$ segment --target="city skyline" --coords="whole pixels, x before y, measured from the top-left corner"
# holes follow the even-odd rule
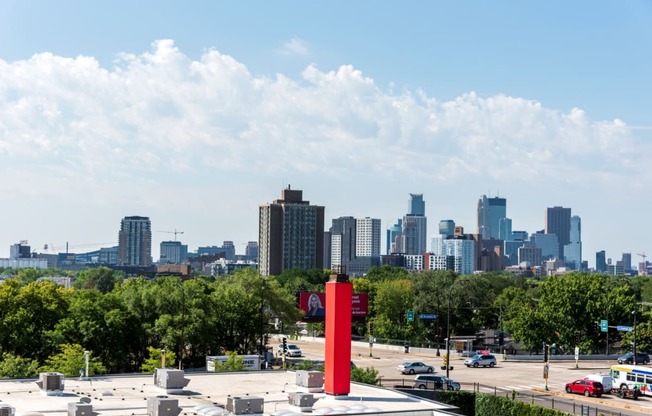
[[[183,242],[193,248],[233,241],[239,254],[258,234],[258,207],[289,185],[303,190],[308,201],[325,207],[325,223],[342,216],[381,218],[383,232],[406,214],[405,201],[409,193],[424,194],[429,238],[435,235],[439,220],[449,219],[475,233],[478,196],[507,198],[511,230],[544,230],[545,209],[557,206],[568,207],[581,218],[582,257],[594,267],[595,253],[604,249],[611,259],[651,252],[646,207],[650,201],[647,180],[652,174],[647,158],[652,150],[650,108],[652,57],[646,54],[652,17],[650,2],[607,3],[554,1],[543,4],[489,4],[481,1],[362,4],[339,1],[327,4],[232,4],[192,1],[184,4],[116,1],[108,3],[71,0],[64,3],[7,1],[0,5],[0,191],[4,223],[0,231],[0,257],[8,257],[8,247],[24,239],[38,252],[46,245],[62,252],[68,242],[72,251],[117,244],[116,225],[124,216],[143,215],[152,220],[152,256],[157,260],[160,240],[173,240],[171,230],[182,231]]]

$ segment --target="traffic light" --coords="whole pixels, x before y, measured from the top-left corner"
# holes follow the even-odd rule
[[[548,362],[548,348],[546,342],[543,342],[543,346],[544,358],[543,362]]]
[[[443,357],[443,362],[444,366],[448,366],[449,361],[448,359],[448,355],[444,354]]]
[[[502,332],[500,332],[499,337],[499,344],[500,346],[504,346],[504,333]]]
[[[580,334],[581,333],[577,332],[575,334],[575,345],[578,346],[580,342]]]
[[[373,323],[371,320],[369,323],[369,335],[372,335],[373,333]]]
[[[269,337],[266,333],[264,336],[264,345],[268,345],[269,341]]]
[[[399,317],[399,321],[402,322],[405,320],[405,314],[404,312],[400,312]]]
[[[278,322],[278,327],[279,333],[283,333],[283,323],[280,319]]]

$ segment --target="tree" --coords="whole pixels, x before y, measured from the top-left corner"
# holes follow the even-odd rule
[[[215,371],[219,372],[236,371],[243,371],[245,367],[243,362],[243,358],[238,356],[236,352],[227,352],[228,359],[222,363],[215,361]]]
[[[38,376],[39,370],[39,363],[35,360],[14,355],[8,353],[4,353],[0,362],[0,377],[5,378],[30,378]]]
[[[373,367],[368,367],[364,368],[360,367],[355,367],[351,369],[351,381],[368,384],[374,385],[378,385],[379,376],[379,371]]]
[[[405,317],[405,312],[412,307],[413,301],[413,285],[411,280],[405,279],[400,280],[388,280],[377,282],[376,285],[377,291],[371,305],[374,315],[374,335],[380,338],[405,339],[411,339],[413,332],[413,327],[407,324]]]
[[[75,344],[63,344],[59,353],[47,359],[45,365],[39,370],[47,372],[59,372],[67,376],[75,376],[83,373],[79,371],[85,371],[86,366],[85,351],[82,346]],[[106,369],[102,364],[99,358],[94,356],[91,351],[89,354],[89,376],[106,373]]]
[[[165,350],[165,363],[164,367],[162,358],[164,349],[147,346],[148,355],[141,366],[140,370],[144,373],[149,374],[154,373],[154,370],[158,368],[175,368],[176,356],[173,351]]]

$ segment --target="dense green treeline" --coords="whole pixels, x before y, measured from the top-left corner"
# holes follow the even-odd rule
[[[153,279],[129,278],[107,267],[76,272],[74,287],[69,290],[40,277],[67,274],[59,271],[26,269],[6,270],[1,274],[14,276],[0,285],[0,377],[34,376],[38,370],[79,372],[79,354],[90,350],[93,373],[140,371],[152,362],[151,352],[166,349],[183,361],[184,367],[203,367],[206,355],[220,355],[227,351],[245,354],[257,352],[261,333],[276,333],[273,324],[277,318],[285,322],[284,333],[293,333],[292,323],[301,319],[296,304],[298,291],[323,291],[329,272],[320,270],[293,270],[276,277],[263,278],[254,269],[242,270],[231,276],[217,278],[203,277],[182,281],[174,276]],[[445,340],[449,306],[452,335],[473,334],[484,329],[502,329],[527,350],[540,351],[542,341],[554,344],[560,352],[572,353],[577,340],[582,353],[605,353],[607,336],[594,323],[607,318],[610,326],[631,325],[636,311],[638,350],[650,350],[652,339],[650,311],[646,303],[652,301],[652,280],[646,276],[632,278],[598,274],[576,273],[533,280],[502,273],[489,273],[460,276],[450,271],[429,271],[411,274],[402,269],[383,266],[371,270],[365,277],[352,279],[355,292],[369,293],[369,315],[366,321],[354,322],[353,334],[366,336],[372,321],[374,337],[433,344]],[[608,333],[612,353],[621,343],[628,346],[634,334],[619,332],[612,328]],[[440,319],[407,321],[405,314],[408,309],[418,314],[436,314]]]

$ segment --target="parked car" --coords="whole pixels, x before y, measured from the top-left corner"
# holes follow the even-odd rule
[[[495,356],[491,354],[477,354],[470,358],[464,361],[464,364],[468,367],[472,367],[476,368],[481,366],[484,367],[494,367],[497,363]]]
[[[404,374],[427,373],[434,373],[434,367],[425,364],[421,362],[404,362],[398,366],[398,371]]]
[[[444,376],[445,375],[433,374],[420,374],[415,377],[413,388],[424,389],[437,389],[458,390],[462,389],[460,383]]]
[[[596,381],[583,379],[579,379],[571,383],[566,384],[565,389],[566,393],[571,393],[582,394],[587,397],[591,396],[600,397],[604,392],[604,387],[601,382]]]
[[[613,380],[610,374],[603,374],[598,373],[594,374],[590,374],[584,377],[585,380],[591,380],[600,382],[603,386],[605,395],[606,394],[610,393],[613,388]]]
[[[285,355],[291,357],[300,357],[302,356],[302,352],[298,346],[294,344],[286,344],[286,348],[284,350],[284,345],[279,343],[278,347],[278,351],[279,355]]]
[[[633,356],[634,356],[632,352],[629,352],[617,358],[617,362],[620,364],[634,364]],[[650,362],[650,358],[648,354],[643,352],[636,352],[636,364],[641,364],[646,365]]]

